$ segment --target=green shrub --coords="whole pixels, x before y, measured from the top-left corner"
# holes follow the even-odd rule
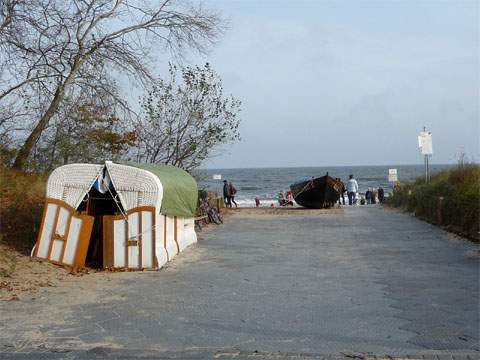
[[[456,168],[443,171],[434,175],[429,183],[425,183],[424,179],[417,179],[414,183],[399,185],[395,188],[392,196],[387,200],[391,206],[403,208],[410,212],[433,223],[437,223],[478,241],[480,228],[480,165],[460,163]]]

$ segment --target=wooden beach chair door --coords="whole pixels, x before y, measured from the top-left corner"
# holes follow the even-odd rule
[[[155,229],[156,225],[155,208],[145,206],[132,209],[128,211],[123,215],[105,215],[103,218],[103,264],[104,268],[124,269],[134,269],[136,270],[158,268],[158,264],[156,256],[156,233]]]
[[[94,218],[90,216],[80,214],[68,204],[60,200],[52,199],[47,199],[44,208],[41,226],[35,247],[33,257],[45,259],[58,264],[72,267],[73,270],[84,266],[93,225]]]

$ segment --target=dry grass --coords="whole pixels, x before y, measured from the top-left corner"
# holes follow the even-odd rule
[[[45,192],[46,176],[42,174],[37,174],[31,173],[27,174],[3,168],[0,168],[0,186],[1,190],[0,199],[0,242],[14,248],[24,254],[28,254],[34,243],[41,219]]]
[[[0,202],[0,300],[17,300],[22,294],[34,292],[40,287],[53,286],[68,275],[68,271],[52,264],[31,259],[29,255],[35,242],[42,214],[46,179],[45,175],[31,173],[27,174],[0,167],[0,183],[1,187]]]

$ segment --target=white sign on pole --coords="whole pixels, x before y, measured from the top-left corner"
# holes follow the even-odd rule
[[[220,180],[222,179],[222,175],[220,174],[214,174],[213,176],[213,180]]]
[[[431,132],[421,132],[419,136],[418,137],[418,141],[419,149],[422,155],[432,155],[433,153],[432,139],[432,135]]]
[[[397,170],[398,169],[389,169],[388,177],[388,181],[391,182],[396,182],[398,181]]]

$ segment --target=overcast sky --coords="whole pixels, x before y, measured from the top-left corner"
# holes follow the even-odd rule
[[[238,1],[208,0],[205,5],[222,13],[230,22],[230,29],[206,58],[191,58],[192,63],[210,62],[223,79],[225,90],[243,101],[241,133],[242,141],[226,148],[222,154],[205,165],[210,168],[247,167],[413,164],[423,162],[416,147],[418,133],[424,125],[433,133],[434,163],[454,163],[460,152],[466,152],[469,157],[479,161],[479,8],[478,1],[263,1],[244,0]]]

